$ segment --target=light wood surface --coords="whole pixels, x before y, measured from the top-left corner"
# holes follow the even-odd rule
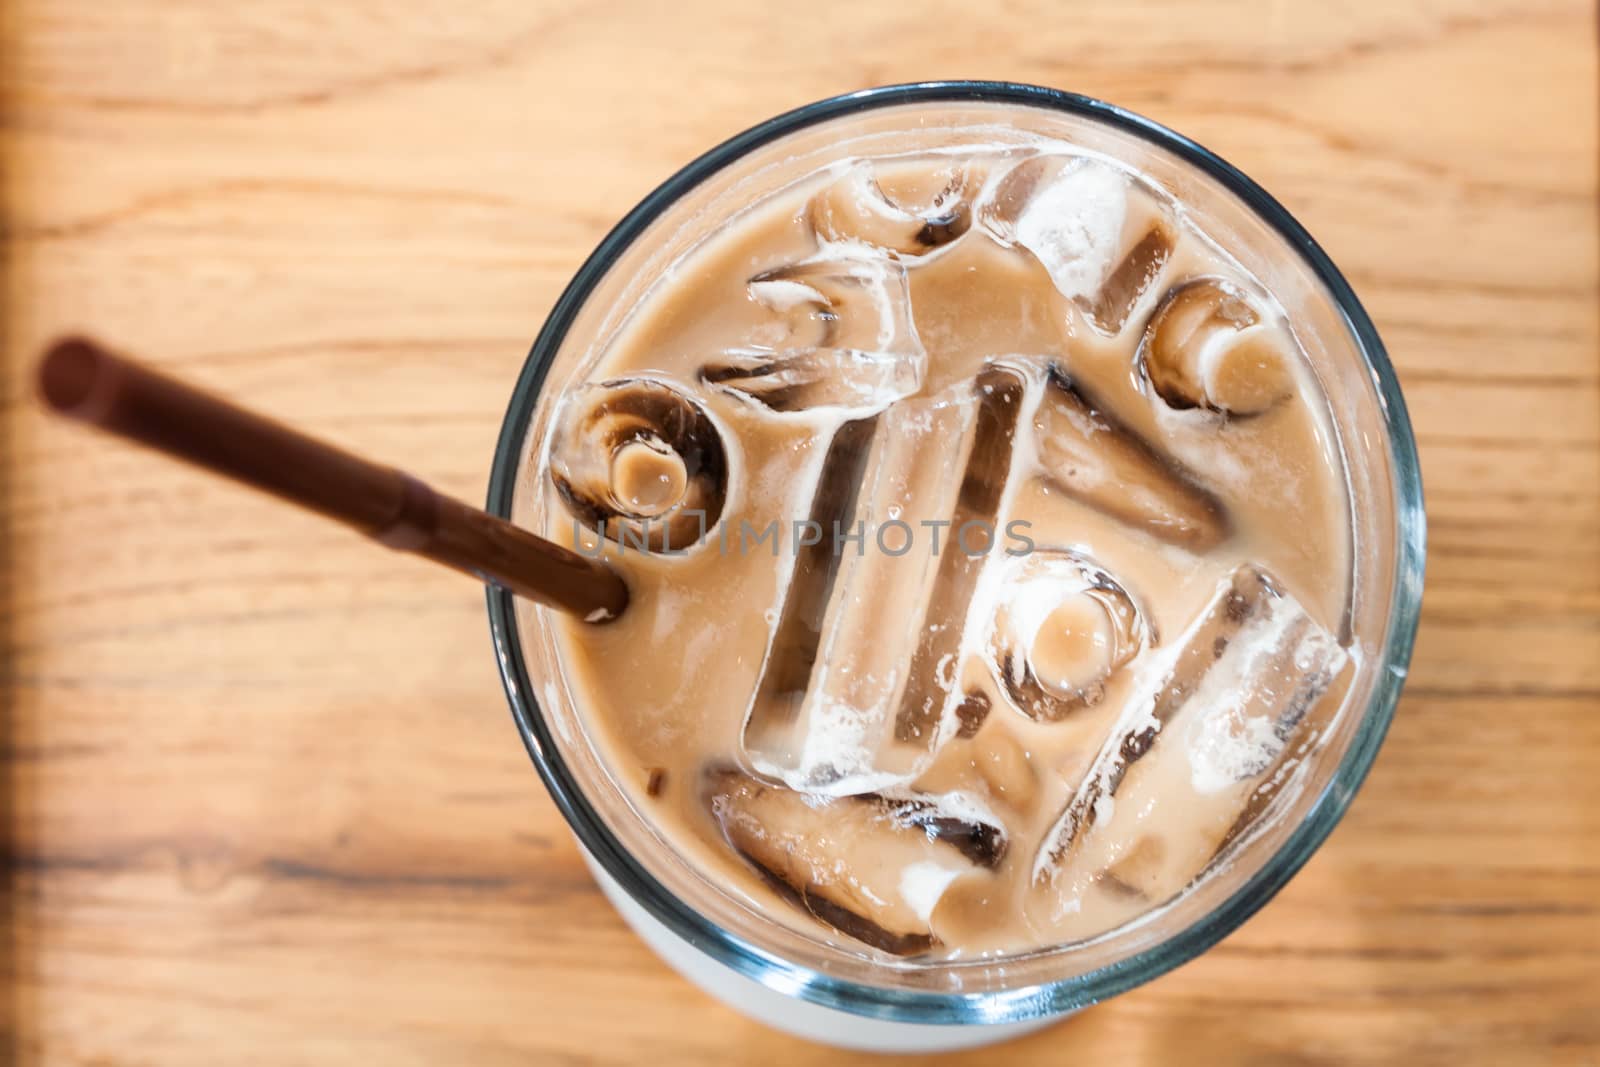
[[[1283,894],[1202,960],[1035,1037],[969,1057],[972,1063],[1600,1063],[1600,362],[1597,358],[1596,31],[1593,8],[1575,0],[1434,0],[1425,4],[1205,3],[646,3],[124,0],[5,0],[0,58],[4,192],[4,793],[11,860],[5,1058],[23,1064],[836,1063],[843,1057],[747,1023],[671,974],[624,927],[596,891],[518,742],[499,691],[479,592],[453,574],[373,549],[354,535],[37,415],[24,382],[31,355],[57,330],[87,326],[206,384],[479,500],[508,387],[556,293],[608,226],[657,182],[703,148],[779,110],[845,89],[932,76],[1001,76],[1099,94],[1185,131],[1251,173],[1296,212],[1352,279],[1391,347],[1420,437],[1431,522],[1426,610],[1409,685],[1381,759],[1342,826]]]

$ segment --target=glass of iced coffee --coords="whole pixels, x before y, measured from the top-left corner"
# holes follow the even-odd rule
[[[516,384],[492,473],[489,510],[616,567],[632,592],[624,617],[600,624],[560,616],[491,588],[488,606],[507,692],[527,747],[613,902],[651,944],[692,979],[758,1019],[823,1041],[901,1050],[973,1046],[1031,1028],[1156,976],[1208,948],[1266,902],[1332,830],[1374,758],[1404,679],[1420,601],[1424,521],[1414,444],[1392,370],[1370,322],[1336,268],[1285,210],[1240,173],[1180,135],[1101,102],[1024,85],[941,83],[873,90],[825,101],[766,122],[702,156],[650,195],[603,242],[559,300]]]

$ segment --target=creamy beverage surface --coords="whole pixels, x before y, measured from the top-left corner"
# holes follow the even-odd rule
[[[623,618],[600,624],[550,617],[563,676],[584,726],[640,817],[716,887],[769,918],[848,951],[935,962],[1023,952],[1099,936],[1167,902],[1218,863],[1289,796],[1348,689],[1358,656],[1346,637],[1353,549],[1346,479],[1323,395],[1281,305],[1164,192],[1115,162],[1044,141],[837,164],[756,203],[671,264],[569,384],[535,453],[547,535],[614,562],[633,592]]]

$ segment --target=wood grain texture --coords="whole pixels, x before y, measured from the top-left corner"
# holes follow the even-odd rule
[[[665,970],[603,903],[517,741],[499,692],[478,593],[451,574],[374,551],[354,536],[37,415],[24,381],[31,355],[55,331],[83,326],[349,447],[404,463],[445,490],[479,499],[509,384],[556,293],[607,227],[655,183],[709,144],[796,103],[865,85],[937,76],[1003,76],[1110,98],[1187,132],[1253,174],[1301,218],[1349,275],[1389,342],[1420,437],[1431,520],[1427,602],[1410,684],[1381,759],[1342,826],[1293,883],[1254,920],[1199,961],[1042,1034],[968,1059],[974,1063],[1600,1063],[1600,323],[1597,318],[1595,11],[1577,0],[1439,0],[1323,5],[1292,2],[710,3],[321,0],[3,0],[0,33],[5,348],[3,481],[4,813],[11,858],[4,1041],[21,1064],[834,1063],[843,1057],[746,1023]]]

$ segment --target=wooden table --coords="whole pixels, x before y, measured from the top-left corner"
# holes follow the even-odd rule
[[[8,0],[1,39],[4,197],[4,790],[11,861],[6,1035],[23,1064],[837,1063],[839,1055],[765,1031],[704,997],[657,962],[602,901],[518,743],[497,684],[479,593],[452,574],[372,550],[353,535],[36,415],[25,376],[33,352],[57,330],[86,326],[201,381],[478,500],[509,385],[553,297],[606,228],[654,184],[707,145],[781,109],[845,89],[943,74],[1008,78],[1068,87],[1126,104],[1209,144],[1273,190],[1322,241],[1368,303],[1398,365],[1421,442],[1431,526],[1427,603],[1407,694],[1372,777],[1337,833],[1280,897],[1202,960],[1029,1040],[972,1056],[971,1063],[1600,1063],[1600,367],[1597,363],[1596,23],[1579,0],[1441,0],[1430,5],[1238,3],[924,5],[872,0],[787,5],[515,2]]]

